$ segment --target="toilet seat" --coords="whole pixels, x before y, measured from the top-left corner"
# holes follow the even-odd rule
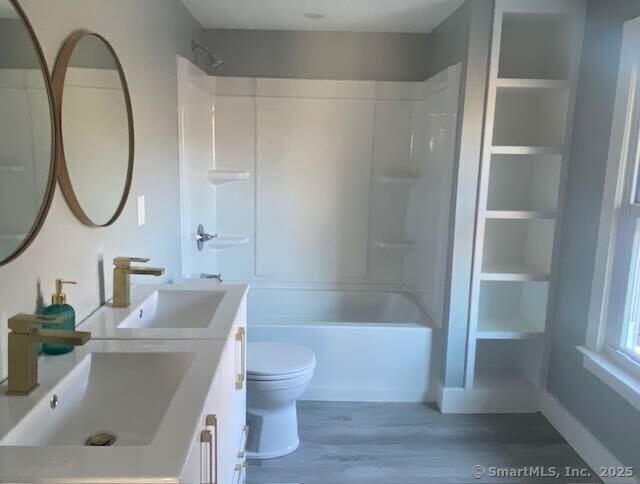
[[[316,362],[314,353],[306,347],[284,343],[268,342],[255,342],[248,344],[247,353],[247,379],[253,381],[273,381],[297,379],[313,372]]]

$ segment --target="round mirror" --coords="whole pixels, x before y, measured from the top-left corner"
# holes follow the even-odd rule
[[[90,226],[108,226],[117,220],[126,202],[130,187],[133,168],[134,142],[132,109],[126,81],[122,67],[112,46],[99,34],[82,31],[74,34],[66,41],[59,54],[54,68],[53,79],[54,90],[60,126],[58,179],[68,205],[81,222]]]
[[[38,41],[25,15],[16,0],[0,0],[0,265],[10,262],[26,249],[36,236],[48,212],[55,184],[55,134],[51,88],[48,69]]]

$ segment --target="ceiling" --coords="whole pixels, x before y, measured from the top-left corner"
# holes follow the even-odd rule
[[[335,31],[385,32],[428,33],[464,3],[464,0],[182,0],[185,5],[204,28],[233,29]],[[323,18],[308,18],[319,16]]]

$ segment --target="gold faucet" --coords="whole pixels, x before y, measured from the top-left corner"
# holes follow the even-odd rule
[[[8,327],[10,331],[8,338],[8,394],[17,395],[29,395],[38,385],[38,352],[37,343],[60,344],[78,346],[83,345],[91,339],[91,333],[87,332],[60,330],[46,330],[39,327],[44,324],[59,325],[63,323],[63,319],[47,316],[22,314],[18,314],[8,320]]]
[[[145,275],[160,276],[164,274],[164,268],[138,267],[131,267],[132,262],[146,263],[151,259],[145,258],[138,258],[118,257],[113,260],[114,267],[113,276],[113,298],[112,307],[119,308],[126,308],[131,304],[130,295],[130,275]]]

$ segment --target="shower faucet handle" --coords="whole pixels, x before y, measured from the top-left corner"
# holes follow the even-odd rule
[[[200,278],[203,279],[213,279],[218,281],[219,283],[223,283],[223,280],[222,273],[215,274],[201,273]]]

